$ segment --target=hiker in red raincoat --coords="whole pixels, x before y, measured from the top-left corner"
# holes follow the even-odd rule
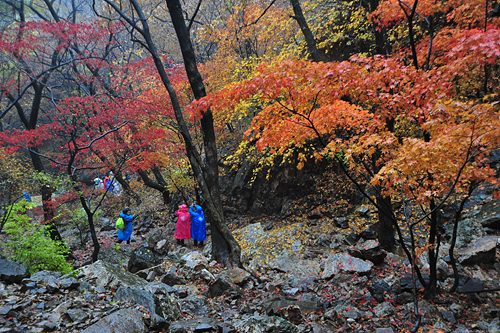
[[[177,244],[181,245],[185,245],[183,240],[191,238],[191,230],[190,225],[191,217],[187,207],[185,204],[179,205],[179,210],[175,214],[177,217],[176,230],[174,236],[177,240]]]

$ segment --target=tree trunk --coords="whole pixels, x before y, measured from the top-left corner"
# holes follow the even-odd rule
[[[383,197],[379,194],[376,194],[376,199],[378,210],[378,229],[377,227],[378,240],[382,248],[388,251],[392,251],[395,245],[395,234],[394,223],[391,217],[393,213],[392,208],[391,196]]]
[[[149,177],[148,173],[144,170],[139,170],[138,172],[145,185],[152,188],[157,190],[162,194],[163,200],[164,205],[166,206],[171,203],[170,193],[168,189],[167,184],[164,180],[161,174],[159,169],[155,165],[156,173],[154,169],[153,171],[157,180],[156,182]]]
[[[297,22],[305,38],[308,51],[310,54],[314,62],[326,61],[321,53],[317,48],[315,39],[313,34],[309,27],[301,9],[300,5],[299,0],[290,0],[294,13],[294,18]]]
[[[212,112],[209,110],[203,114],[201,121],[201,126],[203,137],[206,161],[206,165],[201,165],[201,161],[194,156],[194,151],[189,151],[195,148],[191,143],[185,145],[192,165],[194,164],[193,169],[203,194],[211,217],[212,255],[215,260],[225,265],[230,265],[241,266],[241,248],[225,223],[219,185],[218,168],[218,160],[215,135]],[[190,39],[189,32],[185,24],[182,12],[181,6],[178,0],[167,0],[167,4],[170,14],[178,39],[181,49],[188,78],[194,95],[196,99],[206,96],[205,87],[201,76],[198,70],[194,51]],[[176,113],[177,120],[179,120]]]

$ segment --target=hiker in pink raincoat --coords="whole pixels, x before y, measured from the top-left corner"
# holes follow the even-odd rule
[[[187,207],[185,204],[181,204],[178,211],[174,214],[179,218],[177,218],[176,229],[174,236],[177,240],[177,244],[181,245],[185,245],[183,240],[191,238],[191,230],[190,225],[191,217]]]

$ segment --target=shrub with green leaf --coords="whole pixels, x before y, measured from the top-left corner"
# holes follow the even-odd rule
[[[27,210],[33,208],[35,204],[23,200],[12,205],[12,211],[9,206],[6,210],[11,212],[5,224],[5,230],[10,239],[7,243],[3,245],[8,251],[3,251],[9,260],[17,261],[25,265],[30,272],[32,274],[42,270],[59,271],[65,274],[72,272],[72,266],[66,260],[64,254],[68,252],[63,243],[54,241],[48,236],[44,226],[32,221],[26,213]]]

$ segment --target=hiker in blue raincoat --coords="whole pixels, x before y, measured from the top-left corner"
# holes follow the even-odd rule
[[[133,226],[132,222],[134,217],[131,213],[131,209],[130,208],[126,208],[120,213],[120,217],[123,218],[125,226],[124,229],[120,229],[118,233],[118,239],[117,244],[119,244],[123,241],[127,241],[127,244],[130,244],[130,241],[133,230]]]
[[[201,206],[196,204],[196,200],[190,208],[189,212],[191,216],[191,236],[194,241],[194,246],[198,246],[203,247],[204,243],[206,239],[206,225],[204,213]]]

